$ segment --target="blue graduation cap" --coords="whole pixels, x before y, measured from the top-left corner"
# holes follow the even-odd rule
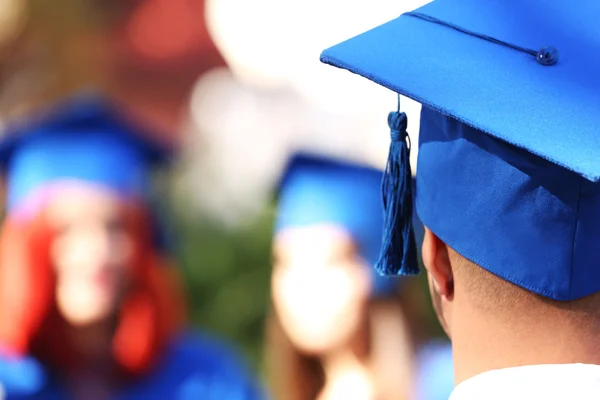
[[[381,234],[383,226],[383,211],[380,194],[382,171],[370,167],[307,153],[297,153],[290,159],[279,189],[278,210],[274,228],[278,232],[287,228],[307,226],[326,223],[336,225],[346,229],[357,244],[359,253],[366,261],[372,264],[377,260],[381,245]],[[392,293],[398,289],[398,279],[373,274],[373,289],[372,296],[382,296]]]
[[[59,103],[44,113],[10,123],[4,136],[0,141],[0,164],[6,173],[6,213],[27,212],[38,203],[47,188],[62,181],[73,180],[99,185],[124,196],[139,197],[148,202],[155,200],[150,189],[150,169],[167,163],[171,156],[171,150],[148,139],[150,135],[142,132],[126,120],[108,100],[98,95],[84,93]]]
[[[463,0],[436,0],[429,4],[322,52],[321,61],[360,75],[423,104],[419,142],[416,206],[419,217],[427,227],[461,255],[500,277],[532,292],[557,300],[573,300],[600,291],[600,262],[596,254],[600,241],[600,101],[600,48],[599,1],[585,0],[567,4],[557,1],[515,0],[495,1]],[[385,181],[391,185],[387,194],[396,208],[386,207],[386,231],[391,232],[383,249],[404,247],[408,214],[399,205],[411,200],[402,188],[409,165],[401,159],[408,150],[405,115],[399,112],[390,114],[393,142]],[[411,259],[402,251],[382,258],[379,267],[390,273],[410,271]]]

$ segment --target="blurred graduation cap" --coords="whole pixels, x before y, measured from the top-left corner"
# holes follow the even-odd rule
[[[6,178],[6,213],[24,217],[36,212],[50,194],[54,186],[66,181],[77,181],[100,186],[126,197],[140,198],[152,206],[152,217],[158,219],[157,199],[152,189],[151,170],[165,165],[171,160],[172,150],[151,140],[150,135],[143,132],[126,119],[109,100],[95,93],[85,92],[58,103],[46,111],[10,122],[0,142],[0,165],[4,169]],[[162,237],[164,228],[157,226],[157,243],[166,246],[166,236]]]
[[[600,98],[600,46],[599,1],[587,0],[567,4],[559,1],[512,0],[483,2],[478,0],[436,0],[429,4],[322,52],[321,61],[358,74],[423,104],[419,142],[416,206],[419,217],[436,235],[463,256],[500,277],[532,292],[557,300],[572,300],[600,291],[600,262],[597,256],[600,239]],[[411,201],[404,184],[408,165],[401,159],[408,150],[405,115],[398,112],[390,114],[392,142],[387,175],[389,205],[404,204]],[[410,214],[401,208],[386,207],[386,231],[391,232],[383,249],[402,248],[408,241],[404,234]],[[414,272],[408,252],[397,252],[380,259],[379,267],[389,273]]]
[[[366,166],[309,153],[298,152],[290,159],[279,188],[277,217],[275,223],[276,232],[295,227],[300,227],[328,223],[344,228],[357,244],[359,254],[368,262],[372,264],[377,260],[381,245],[381,233],[383,226],[383,211],[380,194],[382,171]],[[378,297],[393,293],[398,290],[399,282],[397,278],[381,276],[373,272],[373,287],[372,296]]]

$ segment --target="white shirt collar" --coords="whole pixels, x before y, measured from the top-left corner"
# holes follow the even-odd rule
[[[553,364],[551,365],[533,365],[489,371],[478,375],[459,384],[452,393],[449,400],[508,400],[528,399],[561,400],[567,399],[588,400],[600,400],[600,365],[578,364]]]

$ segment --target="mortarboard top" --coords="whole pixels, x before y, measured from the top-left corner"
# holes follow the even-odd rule
[[[504,279],[535,293],[557,300],[572,300],[600,291],[600,262],[596,256],[600,235],[600,82],[596,73],[600,70],[600,26],[597,22],[600,3],[592,0],[570,3],[548,0],[436,0],[427,5],[323,52],[322,61],[358,74],[423,104],[419,142],[416,207],[420,218],[434,233],[465,257]],[[402,270],[402,264],[389,270]]]
[[[296,153],[289,162],[279,187],[277,217],[275,223],[276,232],[289,228],[323,224],[332,224],[341,227],[347,231],[356,243],[360,255],[370,264],[376,262],[381,246],[381,233],[383,226],[383,209],[381,205],[380,194],[382,171],[371,167],[314,154],[304,153]],[[372,296],[376,297],[392,293],[398,289],[398,279],[373,275],[373,289]]]
[[[85,93],[68,99],[56,105],[45,113],[10,123],[0,143],[0,164],[5,170],[7,182],[7,212],[26,204],[46,187],[64,180],[76,180],[103,186],[120,194],[131,196],[147,196],[150,168],[168,162],[170,158],[170,150],[152,141],[149,136],[127,121],[109,101],[97,95]]]

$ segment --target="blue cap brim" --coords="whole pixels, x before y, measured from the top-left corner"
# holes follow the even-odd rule
[[[174,150],[154,141],[151,133],[145,132],[125,118],[113,103],[96,94],[84,93],[56,104],[48,109],[9,124],[6,135],[0,140],[0,164],[7,172],[7,207],[10,211],[20,204],[25,204],[35,194],[61,180],[76,180],[102,185],[124,195],[147,196],[150,169],[168,163],[171,159]]]
[[[98,93],[92,92],[82,92],[53,105],[46,110],[40,110],[34,115],[28,115],[23,118],[8,121],[4,134],[0,142],[0,165],[5,166],[10,159],[14,150],[27,141],[33,141],[42,135],[46,135],[50,132],[71,132],[75,135],[85,134],[86,129],[101,130],[119,138],[124,143],[137,149],[149,166],[158,166],[171,163],[176,150],[150,139],[158,134],[146,132],[124,117],[123,113],[118,110],[116,105]]]
[[[543,8],[536,7],[536,2],[516,0],[494,1],[466,0],[437,0],[417,10],[440,20],[514,44],[534,49],[552,45],[560,51],[560,59],[556,65],[543,66],[530,55],[426,21],[406,15],[324,51],[321,56],[322,61],[365,77],[394,91],[414,99],[434,110],[453,117],[470,126],[561,166],[595,182],[600,181],[600,130],[600,81],[597,74],[600,69],[600,57],[594,52],[600,32],[597,17],[600,13],[600,1],[585,0],[575,8],[560,2],[544,2]]]
[[[374,264],[379,256],[383,223],[383,213],[380,190],[383,171],[368,166],[309,153],[296,153],[289,161],[279,187],[277,217],[275,223],[275,231],[279,232],[288,229],[323,224],[332,224],[340,227],[347,231],[356,243],[358,253],[368,264]],[[381,277],[374,269],[370,268],[372,283],[371,298],[390,296],[398,292],[401,280],[396,277]]]

